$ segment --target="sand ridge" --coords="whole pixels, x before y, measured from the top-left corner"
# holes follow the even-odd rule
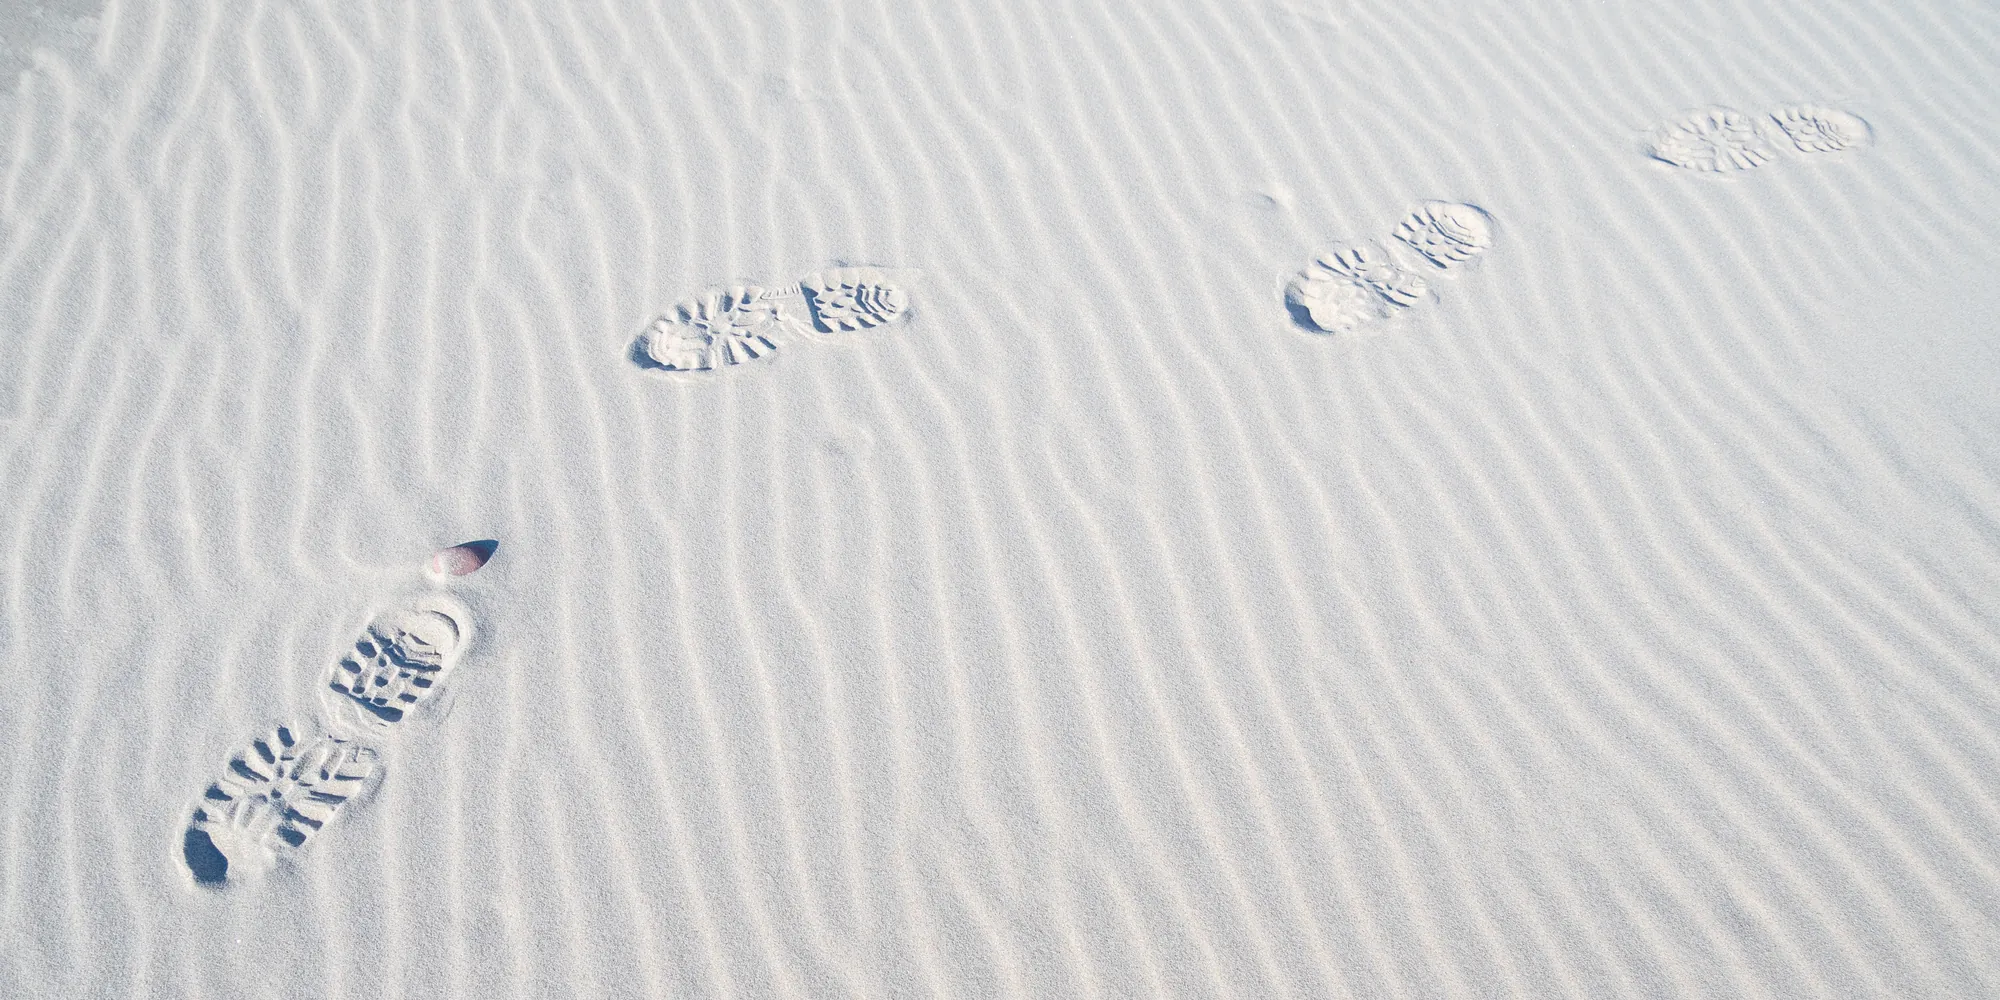
[[[2000,715],[1995,371],[1996,68],[1989,12],[1973,2],[1636,4],[1352,2],[577,4],[108,3],[90,44],[39,53],[0,108],[0,987],[3,997],[1979,997],[2000,985]],[[456,524],[508,542],[469,576],[420,559]],[[656,368],[646,331],[696,299],[665,354],[686,371]],[[187,855],[191,829],[232,862],[217,892]],[[414,594],[462,599],[455,646]],[[1315,290],[1302,325],[1285,286],[1308,274]]]

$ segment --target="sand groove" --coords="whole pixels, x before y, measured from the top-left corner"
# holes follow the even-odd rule
[[[2000,32],[1972,3],[1495,6],[1351,2],[1087,4],[198,2],[105,4],[94,39],[40,56],[0,102],[0,776],[0,995],[777,997],[1983,997],[2000,992],[2000,696],[1990,307]],[[424,581],[414,560],[448,524],[509,538],[508,560],[470,576]],[[446,584],[479,610],[455,645],[399,593]],[[227,894],[190,890],[189,832],[229,861]]]

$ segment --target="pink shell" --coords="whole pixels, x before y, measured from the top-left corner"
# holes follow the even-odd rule
[[[429,563],[429,571],[435,575],[463,576],[476,571],[486,564],[492,552],[492,548],[475,544],[463,544],[442,549],[433,554]]]

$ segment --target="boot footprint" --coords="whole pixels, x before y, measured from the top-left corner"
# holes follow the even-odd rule
[[[305,737],[294,727],[278,726],[232,757],[221,778],[211,784],[192,810],[183,838],[183,858],[196,883],[217,886],[267,871],[288,852],[304,847],[367,783],[376,771],[375,752],[343,738],[328,736]]]
[[[882,271],[872,268],[836,268],[814,273],[795,284],[780,287],[738,286],[711,289],[682,301],[646,327],[633,347],[632,360],[643,368],[668,372],[714,372],[771,356],[784,344],[811,339],[813,335],[865,330],[893,322],[908,312],[910,301],[906,291]]]
[[[1872,133],[1866,121],[1847,111],[1816,105],[1794,105],[1758,116],[1719,106],[1686,112],[1654,128],[1646,150],[1653,159],[1694,172],[1720,174],[1737,173],[1762,167],[1778,158],[1778,151],[1787,147],[1800,154],[1837,153],[1856,149],[1869,143]]]
[[[1393,236],[1404,249],[1401,258],[1376,243],[1338,245],[1322,253],[1287,282],[1284,300],[1295,322],[1308,331],[1340,334],[1391,317],[1432,297],[1430,280],[1418,272],[1428,264],[1438,272],[1455,271],[1491,247],[1494,241],[1492,219],[1475,205],[1429,200],[1416,207],[1398,226]]]
[[[393,726],[434,695],[456,665],[467,642],[469,617],[461,609],[438,606],[395,609],[375,616],[351,649],[328,670],[324,690],[335,724],[350,731],[380,730]]]

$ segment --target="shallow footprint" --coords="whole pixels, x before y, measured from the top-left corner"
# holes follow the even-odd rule
[[[1386,251],[1372,244],[1338,246],[1321,254],[1287,284],[1286,301],[1296,321],[1307,328],[1329,333],[1343,332],[1389,316],[1395,310],[1412,306],[1425,296],[1429,285],[1422,276],[1398,264]]]
[[[715,289],[677,304],[669,313],[655,320],[641,337],[642,354],[655,367],[669,371],[708,371],[737,365],[771,355],[784,337],[787,318],[779,309],[781,295],[754,285]]]
[[[1305,329],[1329,333],[1345,332],[1387,317],[1431,297],[1429,280],[1405,263],[1409,255],[1396,256],[1374,243],[1337,246],[1323,253],[1287,283],[1285,298],[1294,320]],[[1401,221],[1394,235],[1401,244],[1443,272],[1457,269],[1490,248],[1494,241],[1492,217],[1475,205],[1427,200]]]
[[[1286,302],[1297,322],[1309,329],[1327,333],[1345,332],[1386,317],[1387,309],[1381,298],[1361,282],[1331,272],[1315,263],[1293,278],[1286,288]]]
[[[232,757],[222,778],[211,785],[193,809],[183,837],[183,859],[198,884],[218,886],[269,870],[284,852],[302,847],[331,821],[345,803],[361,791],[375,771],[375,752],[342,738],[324,735],[303,740],[292,727],[280,726]]]
[[[1864,120],[1850,113],[1826,107],[1802,105],[1785,108],[1773,113],[1771,118],[1798,151],[1805,153],[1837,152],[1853,149],[1868,143],[1872,132]]]
[[[1360,283],[1394,306],[1409,307],[1422,300],[1428,292],[1428,282],[1418,273],[1400,265],[1381,247],[1370,244],[1337,247],[1322,254],[1315,261],[1316,266],[1329,272]]]
[[[1414,211],[1399,224],[1395,237],[1442,270],[1449,270],[1486,251],[1493,245],[1492,221],[1486,212],[1473,205],[1429,200]]]
[[[770,356],[787,342],[827,334],[868,329],[894,322],[909,312],[910,300],[905,290],[877,268],[842,268],[817,271],[795,284],[781,287],[741,286],[713,289],[680,303],[649,325],[636,342],[632,359],[642,367],[670,372],[714,372]]]
[[[882,272],[871,268],[838,268],[812,274],[800,282],[800,288],[810,309],[815,327],[825,333],[867,329],[893,322],[909,308],[908,296],[900,287],[887,279]]]
[[[392,610],[377,616],[356,641],[352,650],[330,669],[326,684],[335,720],[347,729],[384,729],[402,720],[409,712],[432,696],[455,666],[467,641],[465,613],[431,607]]]
[[[1687,113],[1657,129],[1648,151],[1652,157],[1675,166],[1702,172],[1723,172],[1753,169],[1770,161],[1775,155],[1760,133],[1753,118],[1732,109],[1713,107]]]

